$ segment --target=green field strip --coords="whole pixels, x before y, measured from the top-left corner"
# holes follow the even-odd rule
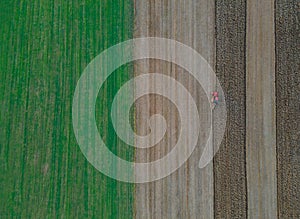
[[[1,17],[0,46],[1,54],[0,61],[1,123],[0,155],[1,169],[0,218],[133,218],[133,184],[123,183],[113,180],[97,171],[86,159],[81,152],[74,135],[72,123],[72,102],[76,84],[86,65],[95,57],[105,49],[119,42],[132,38],[133,12],[133,3],[129,1],[52,1],[1,1]],[[105,98],[110,103],[117,88],[131,77],[132,68],[129,64],[117,70],[112,79],[102,90],[99,95]],[[110,128],[104,128],[109,126],[108,121],[99,119],[98,127],[102,127],[103,135],[112,151],[125,159],[132,160],[134,155],[134,151],[127,151],[114,144],[119,141]],[[102,115],[108,116],[109,104],[105,105],[97,104],[97,113],[100,119]]]

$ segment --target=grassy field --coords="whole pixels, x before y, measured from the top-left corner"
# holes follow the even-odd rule
[[[106,177],[89,164],[79,149],[73,132],[71,112],[73,95],[77,81],[87,64],[103,50],[121,41],[132,38],[133,12],[133,2],[124,0],[114,1],[98,1],[94,0],[78,1],[49,0],[45,1],[4,1],[0,3],[1,9],[0,48],[1,52],[0,61],[0,85],[1,115],[0,157],[1,169],[0,218],[7,218],[15,217],[20,218],[132,218],[133,206],[133,184],[121,183]],[[130,77],[132,68],[128,65],[117,70],[123,74],[113,74],[109,81],[99,94],[100,98],[106,98],[108,105],[97,106],[97,114],[106,116],[113,95],[119,86]],[[109,125],[102,133],[113,152],[129,160],[133,160],[134,152],[130,150],[126,152],[119,147],[112,147],[117,140]],[[98,127],[107,127],[108,121],[99,121]]]

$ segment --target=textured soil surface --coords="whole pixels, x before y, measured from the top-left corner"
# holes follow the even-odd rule
[[[299,44],[300,30],[299,22],[300,16],[300,4],[295,1],[277,1],[276,6],[276,79],[277,121],[277,165],[278,197],[278,208],[279,218],[300,218],[300,140],[300,55],[300,42]]]
[[[245,1],[222,1],[216,0],[216,73],[220,81],[226,95],[227,115],[227,130],[221,146],[214,159],[214,208],[215,218],[247,218],[247,200],[246,177],[246,156],[245,152],[246,130],[246,72],[245,45],[246,35],[245,31],[246,25],[246,5]]]

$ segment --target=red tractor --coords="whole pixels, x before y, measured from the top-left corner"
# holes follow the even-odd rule
[[[218,92],[214,91],[213,93],[212,91],[212,103],[214,103],[216,105],[219,103]]]

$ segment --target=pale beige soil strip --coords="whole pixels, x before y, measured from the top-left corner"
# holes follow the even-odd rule
[[[274,23],[274,0],[253,0],[247,2],[247,61],[246,65],[247,71],[246,106],[247,104],[246,129],[246,151],[248,203],[248,218],[264,218],[269,219],[277,218],[277,204],[276,173],[276,139],[275,94],[275,46]]]
[[[203,218],[208,219],[213,218],[213,162],[200,171],[198,164],[202,153],[201,148],[198,147],[187,162],[181,168],[171,175],[161,180],[155,182],[143,184],[136,184],[135,188],[135,218]],[[215,39],[214,0],[186,1],[176,1],[170,0],[162,1],[135,1],[135,28],[134,37],[141,37],[152,36],[169,38],[177,40],[190,46],[196,50],[209,62],[211,66],[215,67]],[[159,113],[164,115],[169,124],[167,132],[166,138],[152,149],[148,150],[143,150],[137,149],[136,154],[136,160],[145,162],[151,160],[155,160],[165,155],[173,147],[177,140],[180,126],[180,118],[178,118],[178,114],[170,102],[164,98],[155,95],[142,98],[136,105],[136,119],[135,123],[138,134],[147,134],[149,131],[145,123],[153,113]],[[138,61],[135,65],[135,75],[151,72],[163,73],[173,77],[185,86],[196,99],[198,109],[205,111],[209,105],[203,91],[184,70],[174,65],[155,60]],[[205,129],[209,124],[208,118],[202,118],[204,122],[199,143],[199,145],[208,134]],[[136,89],[140,86],[155,86],[152,80],[148,83],[137,85]],[[194,135],[193,126],[195,124],[191,124],[190,135]],[[181,95],[179,92],[176,97],[181,100]],[[215,81],[211,80],[211,86],[214,86]],[[168,89],[168,84],[166,81],[166,89]],[[159,129],[162,127],[155,127]]]

